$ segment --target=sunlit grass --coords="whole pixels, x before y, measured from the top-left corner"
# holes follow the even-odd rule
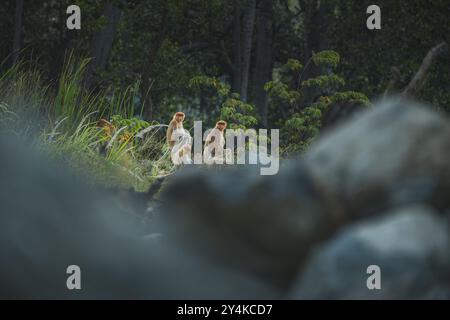
[[[165,141],[165,126],[154,123],[137,135],[130,134],[127,126],[115,128],[114,134],[110,137],[106,136],[104,130],[96,125],[100,118],[109,119],[116,114],[125,119],[130,119],[143,113],[139,105],[138,92],[139,82],[124,89],[109,88],[91,91],[84,88],[84,79],[89,59],[77,58],[72,54],[68,54],[62,71],[56,86],[46,84],[36,66],[20,63],[15,65],[0,75],[0,125],[2,130],[6,130],[33,140],[52,156],[68,163],[73,170],[90,181],[108,186],[117,186],[139,190],[145,190],[155,178],[169,174],[174,170]]]

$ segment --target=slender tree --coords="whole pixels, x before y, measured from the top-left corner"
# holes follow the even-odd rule
[[[21,35],[22,27],[23,5],[23,0],[16,0],[15,16],[14,23],[14,35],[13,44],[12,63],[14,64],[17,62],[21,48]]]
[[[329,40],[328,35],[329,33],[331,13],[334,9],[332,1],[313,0],[305,9],[306,31],[306,49],[305,60],[309,61],[313,54],[321,51],[329,49]],[[304,106],[310,105],[313,102],[323,93],[321,92],[328,89],[324,88],[309,87],[304,89],[304,100],[302,104]],[[303,76],[305,78],[310,78],[322,74],[329,74],[332,70],[317,66],[310,62],[305,68]]]
[[[232,64],[233,79],[232,88],[233,92],[240,92],[242,84],[242,76],[241,72],[242,64],[241,39],[241,4],[240,0],[234,0],[233,3],[234,8],[233,17],[233,66]]]
[[[255,25],[256,5],[256,0],[250,0],[246,9],[244,16],[243,26],[242,49],[242,78],[240,94],[243,101],[247,101],[248,95],[249,75],[250,71],[251,59],[253,37],[254,25]]]
[[[140,89],[143,102],[144,114],[144,118],[148,120],[152,119],[154,111],[153,103],[151,97],[151,90],[152,82],[151,78],[153,67],[155,63],[160,49],[167,35],[169,10],[168,1],[163,1],[162,6],[160,13],[160,19],[158,25],[158,31],[154,35],[149,48],[144,65],[142,75],[141,73],[142,80]]]
[[[123,12],[115,5],[111,3],[107,3],[104,8],[103,13],[107,20],[106,26],[95,34],[92,39],[90,54],[92,60],[86,73],[85,87],[92,88],[94,81],[94,72],[104,70],[106,67],[117,29],[119,23]]]
[[[264,85],[271,80],[273,61],[273,2],[270,0],[263,0],[259,3],[257,12],[256,35],[256,59],[253,80],[253,101],[260,117],[261,123],[264,127],[267,127],[268,111],[268,99],[266,91],[264,89]]]

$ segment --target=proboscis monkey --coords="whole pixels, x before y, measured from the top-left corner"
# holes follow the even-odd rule
[[[115,128],[113,124],[112,124],[108,121],[106,119],[102,118],[97,123],[97,127],[102,128],[104,128],[103,129],[108,137],[109,138],[111,138],[115,130]]]
[[[116,129],[114,125],[102,117],[97,123],[97,127],[103,129],[104,133],[105,133],[106,137],[100,145],[99,148],[99,153],[102,155],[106,155],[106,150],[108,142],[112,137]]]
[[[205,152],[206,158],[210,158],[207,160],[211,160],[212,158],[216,158],[223,161],[224,149],[225,143],[224,132],[227,126],[226,121],[221,120],[216,123],[215,128],[211,130],[211,131],[207,136],[205,140]]]
[[[184,112],[176,112],[171,121],[167,130],[167,141],[171,149],[171,157],[174,164],[178,165],[182,163],[187,164],[191,163],[191,149],[192,139],[188,131],[184,130],[183,123],[185,116]]]
[[[170,147],[174,146],[176,141],[172,138],[173,131],[176,129],[183,129],[183,122],[185,118],[185,114],[182,112],[176,112],[173,117],[169,124],[167,131],[167,141]]]

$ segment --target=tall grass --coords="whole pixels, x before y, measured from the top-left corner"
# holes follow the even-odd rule
[[[21,63],[15,65],[0,75],[0,127],[34,137],[43,148],[51,154],[68,163],[75,170],[93,179],[94,183],[130,187],[140,190],[147,188],[154,178],[163,175],[170,174],[173,170],[164,136],[165,127],[154,123],[137,137],[129,134],[126,126],[117,128],[112,136],[105,135],[105,130],[96,126],[100,118],[110,119],[114,115],[119,115],[125,119],[131,119],[137,114],[142,114],[142,107],[137,105],[139,82],[122,90],[110,87],[93,91],[87,90],[84,86],[85,73],[89,63],[89,59],[75,57],[73,54],[67,54],[63,68],[55,87],[45,83],[36,65]],[[34,127],[31,134],[27,129],[28,127]]]
[[[54,103],[53,115],[58,118],[65,116],[69,118],[67,125],[79,123],[86,114],[96,112],[99,117],[109,117],[115,114],[119,114],[127,118],[133,117],[135,113],[135,102],[140,82],[136,82],[133,86],[129,86],[123,90],[110,87],[94,91],[84,88],[84,78],[90,59],[86,58],[77,58],[70,52],[66,57],[64,65],[58,82],[58,86]]]

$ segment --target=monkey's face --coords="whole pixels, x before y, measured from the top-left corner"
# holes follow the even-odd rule
[[[222,133],[226,128],[226,125],[222,124],[218,124],[217,127]]]
[[[175,120],[179,123],[183,122],[184,118],[182,115],[176,115]]]

